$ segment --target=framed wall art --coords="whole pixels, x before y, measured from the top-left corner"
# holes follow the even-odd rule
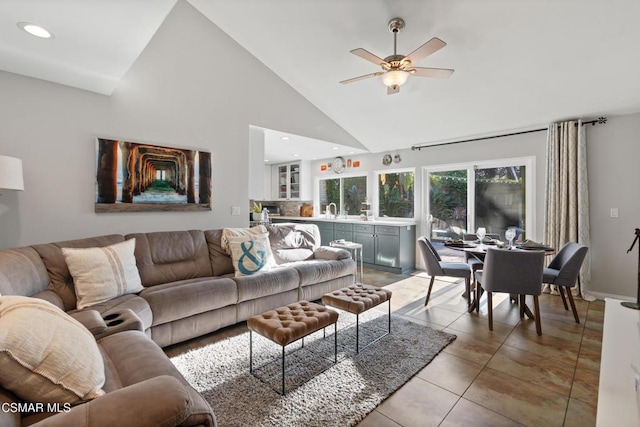
[[[210,152],[169,147],[118,140],[96,138],[96,193],[95,212],[181,211],[192,211],[211,210],[211,179],[212,165]]]

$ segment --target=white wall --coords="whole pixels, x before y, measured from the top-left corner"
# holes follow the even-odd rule
[[[187,3],[180,0],[149,44],[110,97],[0,71],[0,154],[23,159],[25,192],[4,191],[0,199],[0,248],[105,234],[144,231],[216,228],[248,225],[248,158],[249,126],[254,125],[346,144],[357,144],[354,139]],[[209,212],[94,213],[95,189],[95,162],[94,141],[96,136],[211,151],[213,159],[213,210]],[[241,216],[231,216],[231,206],[241,207]]]

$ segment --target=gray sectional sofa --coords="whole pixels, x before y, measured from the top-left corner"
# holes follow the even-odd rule
[[[231,258],[221,247],[222,230],[196,230],[109,235],[9,249],[0,251],[0,294],[25,296],[43,299],[62,309],[85,325],[95,335],[105,361],[106,381],[104,388],[106,395],[76,406],[70,411],[49,416],[0,413],[0,425],[17,426],[29,424],[42,418],[41,425],[129,425],[131,420],[119,417],[136,416],[135,425],[156,425],[160,419],[174,420],[176,425],[215,425],[215,418],[206,402],[188,385],[159,348],[182,342],[243,321],[256,314],[303,299],[316,301],[325,293],[353,284],[354,262],[347,251],[320,246],[320,235],[317,226],[304,224],[279,224],[267,227],[272,251],[278,265],[269,271],[247,276],[235,277]],[[136,264],[144,288],[140,293],[124,295],[77,311],[73,279],[67,267],[61,248],[80,248],[108,246],[132,238],[136,239],[135,252]],[[0,388],[0,403],[20,401],[10,391]],[[158,405],[177,413],[154,415],[145,413]],[[119,405],[125,402],[129,405],[140,403],[136,411],[123,411]],[[173,388],[174,392],[158,395],[158,388]],[[168,404],[167,400],[175,399],[175,404]]]

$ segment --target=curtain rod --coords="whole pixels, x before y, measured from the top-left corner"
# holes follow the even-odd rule
[[[470,142],[492,139],[531,133],[543,131],[547,131],[549,128],[539,128],[530,130],[498,135],[469,139],[454,141],[440,143],[415,145],[411,146],[411,150],[421,150],[422,148],[426,148],[438,146],[442,146]],[[600,117],[596,120],[586,121],[581,124],[583,125],[590,124],[593,126],[597,124],[606,124],[607,120],[607,117]]]

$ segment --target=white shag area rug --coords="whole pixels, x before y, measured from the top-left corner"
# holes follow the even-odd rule
[[[325,427],[332,426],[354,426],[379,404],[425,366],[445,347],[457,337],[392,315],[391,333],[355,355],[355,316],[341,311],[338,323],[338,363],[334,365],[334,326],[326,328],[326,338],[321,330],[306,338],[302,348],[299,341],[286,347],[286,396],[281,396],[272,388],[281,389],[281,347],[254,333],[253,338],[254,369],[261,380],[249,373],[249,332],[170,358],[174,364],[192,386],[211,404],[220,427],[287,426]],[[388,314],[370,310],[360,316],[360,347],[373,341],[387,330]]]

